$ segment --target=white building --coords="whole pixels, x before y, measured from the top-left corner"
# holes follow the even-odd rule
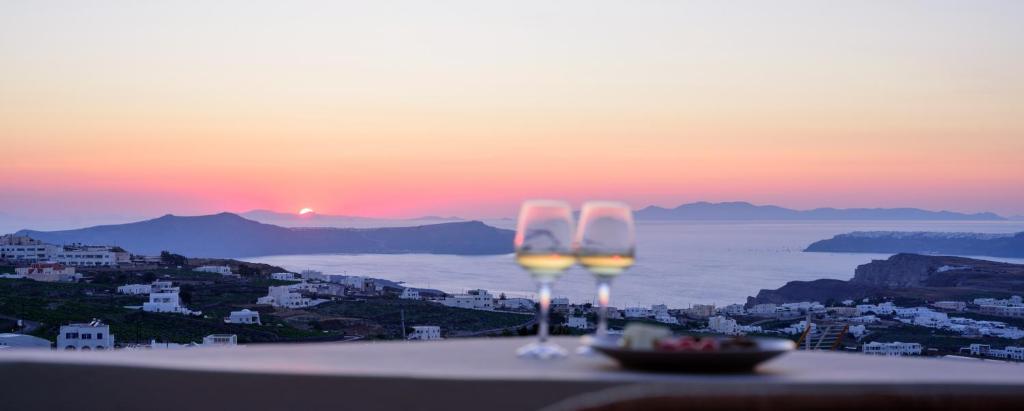
[[[93,267],[101,266],[108,267],[115,267],[122,263],[126,263],[130,261],[130,254],[114,247],[102,246],[70,245],[72,246],[57,246],[55,249],[55,254],[51,256],[50,260],[56,262],[72,266]]]
[[[880,342],[870,342],[862,345],[862,352],[868,355],[901,356],[921,355],[922,351],[922,346],[918,343],[913,343],[891,342],[886,343]]]
[[[667,311],[662,312],[655,313],[654,320],[660,323],[675,325],[680,324],[678,320],[675,316],[670,315]]]
[[[781,331],[788,334],[794,335],[801,334],[806,330],[808,321],[804,320],[782,329]],[[813,334],[817,332],[817,325],[813,321],[810,325],[810,334]]]
[[[923,326],[935,328],[940,328],[949,324],[950,322],[948,315],[944,313],[928,310],[926,311],[919,311],[913,318],[913,324]]]
[[[302,292],[321,295],[338,296],[345,296],[347,287],[342,284],[320,282],[308,283],[303,281],[299,283],[288,286],[290,290],[297,292]]]
[[[234,276],[234,274],[229,266],[216,266],[208,265],[206,266],[201,266],[194,269],[192,271],[201,272],[219,274],[225,276]]]
[[[526,298],[507,298],[505,299],[499,299],[495,301],[496,307],[503,310],[528,311],[535,309],[535,303],[533,300]]]
[[[180,297],[178,291],[164,291],[162,292],[154,292],[149,294],[149,301],[144,303],[142,309],[147,312],[172,313],[190,315],[200,315],[202,312],[189,310],[181,305]]]
[[[765,303],[763,304],[757,304],[751,307],[749,313],[754,316],[767,317],[773,317],[777,315],[778,311],[778,305],[769,303]]]
[[[115,247],[103,246],[88,246],[79,244],[63,246],[48,244],[27,237],[8,235],[0,237],[0,259],[25,264],[39,262],[54,262],[69,266],[116,266],[120,263],[130,262],[130,255],[125,251]]]
[[[206,347],[225,346],[237,346],[237,335],[233,334],[211,334],[203,338],[202,346]]]
[[[848,327],[848,333],[855,338],[859,338],[863,336],[866,332],[866,326],[862,324],[857,325],[853,325]]]
[[[476,290],[471,290],[465,294],[459,294],[446,296],[441,302],[445,306],[451,307],[482,310],[494,310],[494,297],[486,290],[478,289]]]
[[[663,304],[657,304],[651,306],[651,313],[655,316],[663,315],[665,316],[669,315],[669,311],[667,305]]]
[[[301,279],[296,277],[295,274],[287,272],[283,272],[279,273],[271,273],[271,279],[275,280],[284,281],[301,281]]]
[[[973,300],[973,304],[980,306],[992,305],[1003,306],[1019,306],[1024,305],[1024,299],[1020,296],[1015,295],[1007,299],[983,298],[978,298]]]
[[[421,298],[420,294],[418,290],[413,288],[404,288],[402,294],[398,297],[401,299],[419,300]]]
[[[327,278],[322,272],[314,270],[307,270],[300,271],[300,278],[307,280],[314,280],[323,281],[327,279]]]
[[[718,311],[724,314],[729,315],[746,315],[746,310],[742,304],[731,304],[724,307],[719,308]]]
[[[89,323],[78,323],[61,326],[57,341],[57,349],[68,350],[107,350],[114,348],[114,336],[110,334],[108,325],[103,324],[96,319]]]
[[[43,243],[26,237],[11,237],[5,236],[0,238],[0,259],[24,264],[51,260],[56,253],[57,246]],[[12,244],[2,244],[5,238]]]
[[[157,342],[156,340],[152,340],[148,346],[149,349],[171,350],[197,347],[200,345],[194,342],[192,343],[184,344],[168,342]]]
[[[441,332],[439,326],[413,326],[413,332],[408,335],[407,340],[441,340]]]
[[[862,316],[852,317],[848,319],[849,322],[853,323],[868,324],[877,323],[881,320],[877,316],[873,315],[866,315]]]
[[[1002,305],[981,305],[979,312],[984,314],[1011,317],[1024,317],[1024,306]]]
[[[151,293],[170,292],[180,292],[180,288],[172,285],[174,284],[170,281],[154,281],[151,285]]]
[[[955,311],[964,311],[967,305],[966,302],[958,301],[938,301],[933,303],[932,302],[932,306],[940,309]]]
[[[565,326],[572,328],[582,329],[586,329],[590,328],[586,316],[573,316],[571,315],[566,317],[566,321]]]
[[[570,302],[568,298],[564,297],[557,297],[551,299],[550,304],[550,310],[557,312],[565,312],[569,310],[570,306]]]
[[[1016,346],[1008,346],[1003,349],[1006,356],[1005,358],[1011,359],[1019,361],[1024,361],[1024,347]]]
[[[77,282],[82,276],[76,273],[74,267],[67,267],[58,263],[37,263],[27,267],[19,267],[15,269],[16,274],[25,278],[43,282]]]
[[[119,286],[116,291],[121,294],[134,295],[148,294],[152,292],[152,285],[148,284],[126,284],[128,285]]]
[[[627,307],[624,311],[624,318],[648,318],[652,316],[650,310],[644,307]]]
[[[268,289],[268,295],[258,299],[257,304],[268,304],[275,307],[288,308],[302,308],[311,307],[326,301],[327,300],[315,300],[304,297],[299,293],[293,291],[291,286],[270,286]]]
[[[250,324],[261,325],[259,312],[248,310],[250,309],[242,309],[244,310],[230,312],[229,317],[224,319],[225,323],[238,324]]]
[[[962,347],[960,350],[961,353],[968,353],[974,356],[983,356],[1004,359],[1018,360],[1019,361],[1024,360],[1024,347],[1008,346],[1002,349],[994,348],[987,344],[970,344],[970,347]]]
[[[331,275],[325,278],[327,278],[329,282],[341,284],[356,291],[363,292],[371,292],[378,291],[380,288],[375,281],[371,278],[360,276]]]
[[[24,349],[28,348],[43,349],[47,349],[51,348],[51,342],[45,339],[29,335],[10,333],[0,333],[0,349]]]
[[[713,316],[708,319],[708,329],[714,332],[722,334],[733,335],[739,334],[738,326],[735,320],[722,316]]]
[[[716,311],[716,307],[711,304],[695,304],[683,310],[684,314],[691,318],[700,319],[705,319],[714,315]],[[658,311],[665,311],[656,306],[652,306],[652,311],[654,316],[658,316]]]
[[[876,305],[874,304],[862,304],[856,306],[858,315],[872,314],[879,315],[889,315],[894,314],[896,307],[892,302],[884,302]]]
[[[831,307],[827,307],[825,311],[833,316],[846,318],[847,317],[852,317],[857,315],[857,311],[856,307],[848,306],[833,306]]]
[[[786,303],[782,304],[779,308],[783,311],[800,312],[820,312],[825,311],[825,307],[820,303],[816,301],[812,302],[804,301],[805,302]]]

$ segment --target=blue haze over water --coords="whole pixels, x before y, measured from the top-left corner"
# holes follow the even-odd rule
[[[756,222],[714,221],[708,222],[674,221],[670,222],[639,222],[637,230],[638,264],[614,281],[612,291],[612,305],[620,308],[635,305],[667,304],[671,307],[685,307],[691,304],[712,303],[720,305],[743,302],[763,288],[777,288],[789,281],[829,278],[846,280],[852,278],[855,268],[874,259],[886,259],[889,254],[806,253],[801,251],[812,242],[850,231],[922,231],[1004,233],[1024,231],[1024,221],[984,221],[974,222],[922,221],[802,221]],[[415,254],[382,255],[378,254],[318,254],[256,257],[245,260],[277,265],[293,271],[312,269],[329,274],[360,275],[405,282],[406,286],[438,289],[448,292],[462,292],[482,287],[496,294],[503,292],[510,296],[533,296],[535,287],[529,276],[515,264],[511,255],[489,256],[466,256]],[[567,297],[576,302],[592,301],[594,296],[594,279],[583,269],[575,267],[554,284],[554,295]],[[1024,259],[977,257],[990,260],[1024,263]]]

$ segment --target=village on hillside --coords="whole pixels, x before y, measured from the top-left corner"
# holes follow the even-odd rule
[[[284,342],[348,341],[372,339],[430,340],[476,336],[526,335],[534,333],[536,301],[478,289],[459,294],[407,287],[387,280],[306,270],[294,274],[278,267],[232,260],[191,258],[166,252],[158,256],[139,256],[116,246],[46,244],[28,237],[0,236],[0,331],[0,348],[38,347],[75,350],[160,349]],[[841,351],[890,356],[955,356],[1024,361],[1024,302],[1020,296],[1005,298],[979,297],[969,301],[903,301],[861,300],[717,306],[696,304],[686,307],[608,307],[613,332],[632,320],[662,324],[678,332],[702,335],[771,335],[794,339],[802,349]],[[582,335],[595,329],[596,306],[555,297],[551,303],[555,334]]]

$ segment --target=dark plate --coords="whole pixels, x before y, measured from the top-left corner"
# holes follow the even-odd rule
[[[619,346],[617,339],[590,343],[591,348],[618,361],[625,368],[651,371],[674,372],[731,373],[751,372],[758,364],[795,349],[795,343],[791,340],[772,338],[750,338],[758,344],[755,348],[708,352],[699,351],[687,352],[674,352],[626,349]]]

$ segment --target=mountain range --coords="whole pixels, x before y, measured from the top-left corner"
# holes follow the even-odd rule
[[[913,208],[851,208],[847,209],[825,208],[818,208],[810,210],[797,210],[770,205],[756,205],[746,202],[725,202],[719,203],[698,202],[680,205],[674,208],[651,206],[636,211],[635,216],[636,220],[948,220],[995,221],[1007,220],[1005,218],[990,212],[969,214],[947,211],[932,211]]]
[[[874,232],[855,232],[837,235],[832,238],[814,242],[803,251],[812,252],[894,253],[909,253],[982,256],[1024,258],[1024,232],[1012,234],[952,233],[930,232],[895,232],[878,231]]]
[[[1008,219],[989,212],[971,214],[947,211],[933,211],[914,208],[852,208],[848,209],[820,208],[809,210],[797,210],[771,205],[757,205],[746,202],[694,202],[671,208],[649,206],[635,212],[635,219],[642,221],[675,220],[911,220],[934,221],[1002,221]],[[254,210],[240,214],[244,217],[261,222],[289,227],[400,227],[470,220],[464,218],[428,216],[408,219],[393,219],[332,215],[312,213],[303,215],[262,210]],[[502,227],[514,227],[514,218],[484,220],[487,224]]]
[[[400,219],[394,219],[324,214],[313,212],[305,214],[288,213],[265,210],[252,210],[238,214],[244,218],[264,223],[288,227],[322,227],[367,228],[394,227],[407,227],[452,222],[465,222],[470,220],[454,217],[425,216],[416,218]]]
[[[54,244],[82,243],[120,246],[135,254],[154,255],[166,250],[191,257],[233,258],[283,254],[342,253],[419,253],[473,255],[512,253],[513,231],[492,227],[476,221],[445,223],[419,226],[364,229],[360,228],[289,228],[253,221],[230,212],[212,215],[182,217],[171,215],[133,223],[97,226],[73,230],[51,231],[22,230],[16,233]]]

